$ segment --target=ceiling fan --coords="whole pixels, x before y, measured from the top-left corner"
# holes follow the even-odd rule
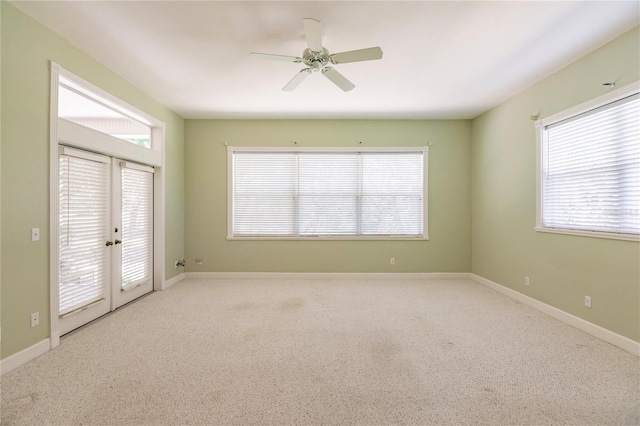
[[[284,91],[292,91],[307,77],[312,73],[319,72],[345,92],[352,90],[356,86],[330,65],[381,59],[383,55],[381,47],[374,47],[338,53],[330,54],[328,50],[322,46],[322,22],[307,17],[303,21],[307,47],[303,52],[301,57],[259,53],[251,52],[249,56],[259,59],[299,63],[303,63],[308,66],[297,73],[283,88]]]

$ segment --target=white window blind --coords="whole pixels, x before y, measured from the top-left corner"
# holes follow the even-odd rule
[[[125,290],[136,287],[152,279],[153,237],[153,168],[124,162],[121,163],[122,230],[122,268],[121,289]]]
[[[355,236],[424,237],[425,174],[426,148],[407,150],[354,151],[342,150],[295,151],[243,150],[234,151],[230,147],[231,187],[230,237],[276,237]]]
[[[359,155],[352,153],[299,153],[299,184],[297,197],[298,211],[298,235],[358,235],[358,211],[360,178]]]
[[[541,226],[547,228],[619,234],[640,234],[640,96],[636,93],[587,112],[544,126],[542,152],[542,193]]]
[[[109,277],[108,270],[109,251],[105,245],[109,235],[109,158],[87,153],[83,158],[65,154],[69,149],[64,149],[59,156],[59,209],[60,213],[59,234],[59,284],[60,288],[59,307],[59,314],[63,315],[103,299]]]
[[[294,153],[247,153],[234,154],[233,174],[234,172],[233,204],[234,218],[233,223],[234,235],[293,235],[295,227],[295,199],[297,184],[297,159]]]
[[[362,169],[363,174],[362,183],[362,233],[366,235],[416,235],[422,233],[423,209],[423,156],[415,153],[370,153],[362,157],[363,164]]]

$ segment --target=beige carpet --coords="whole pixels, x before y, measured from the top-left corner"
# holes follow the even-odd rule
[[[638,358],[624,351],[559,322],[476,283],[465,280],[324,281],[320,280],[187,280],[163,292],[154,293],[62,339],[61,347],[1,377],[2,425],[79,424],[173,425],[184,424],[308,425],[467,424],[640,424],[640,383]]]

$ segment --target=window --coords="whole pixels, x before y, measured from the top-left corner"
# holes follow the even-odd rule
[[[640,233],[640,97],[638,85],[634,84],[571,110],[540,121],[538,125],[540,136],[540,169],[537,229],[543,231],[576,233],[576,234],[637,240]]]
[[[101,97],[68,78],[60,75],[58,93],[58,117],[64,119],[146,148],[151,148],[151,126],[146,119],[138,116],[131,111]]]
[[[247,148],[229,147],[229,173],[230,193],[229,237],[306,238],[310,237],[351,238],[426,238],[426,183],[427,148],[363,149],[313,149]]]

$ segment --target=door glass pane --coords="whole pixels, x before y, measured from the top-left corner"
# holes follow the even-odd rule
[[[153,230],[153,173],[124,166],[122,170],[122,272],[121,289],[125,290],[148,282],[152,280]]]
[[[59,254],[59,285],[60,289],[59,312],[60,316],[104,298],[108,277],[108,262],[109,250],[104,246],[108,238],[109,186],[109,164],[63,155],[59,156],[59,209],[60,213]]]

